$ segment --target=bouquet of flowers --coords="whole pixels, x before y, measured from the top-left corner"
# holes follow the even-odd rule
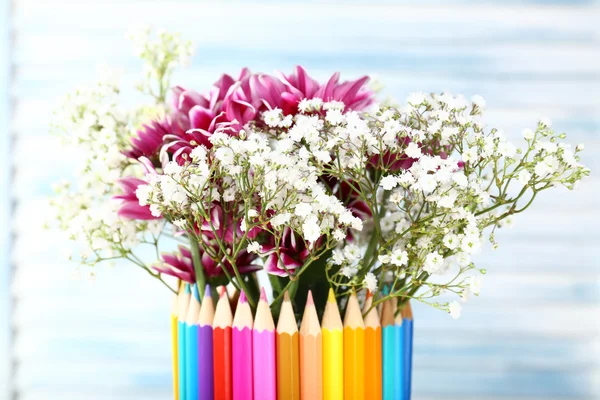
[[[477,269],[470,258],[487,238],[495,248],[494,234],[509,218],[528,209],[540,192],[563,185],[571,190],[590,171],[578,162],[583,145],[573,148],[562,141],[566,135],[553,132],[549,121],[540,121],[536,127],[524,130],[520,147],[508,141],[500,130],[486,128],[482,118],[487,103],[477,95],[469,100],[449,94],[412,93],[402,105],[378,101],[367,76],[344,82],[337,73],[320,83],[299,66],[289,74],[262,74],[243,69],[237,78],[224,73],[205,94],[170,84],[173,71],[191,55],[191,45],[175,34],[142,32],[133,38],[144,65],[144,79],[136,88],[153,102],[125,111],[118,86],[108,80],[68,96],[57,114],[55,130],[67,141],[76,145],[84,158],[77,184],[59,184],[54,202],[60,224],[79,245],[73,257],[90,266],[106,260],[126,259],[174,290],[166,276],[197,284],[201,297],[207,283],[214,287],[228,283],[244,293],[253,309],[259,300],[258,272],[267,272],[274,300],[272,306],[275,313],[286,291],[300,314],[310,288],[317,304],[324,304],[330,287],[339,296],[365,288],[377,294],[375,305],[390,298],[423,301],[458,317],[460,302],[435,300],[439,295],[450,293],[465,298],[469,293],[478,294],[484,269]],[[153,248],[154,261],[147,261],[143,246]]]

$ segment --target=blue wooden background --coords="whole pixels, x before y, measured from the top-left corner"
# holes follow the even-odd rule
[[[486,97],[489,122],[517,140],[522,129],[534,125],[538,117],[551,116],[557,129],[566,131],[573,143],[586,142],[585,160],[593,174],[575,193],[559,189],[544,197],[508,231],[499,234],[500,249],[478,257],[479,265],[488,269],[481,296],[466,304],[460,321],[432,309],[416,306],[415,400],[600,399],[600,215],[598,163],[600,152],[600,14],[598,1],[529,0],[367,1],[328,2],[308,1],[219,2],[114,0],[110,1],[13,0],[11,20],[14,41],[11,58],[2,58],[2,68],[12,67],[10,94],[13,98],[10,130],[15,139],[11,154],[16,170],[11,192],[17,202],[11,223],[0,226],[0,238],[7,237],[9,225],[14,230],[13,253],[14,275],[9,292],[0,292],[0,308],[12,301],[10,325],[14,330],[10,356],[12,393],[20,399],[167,399],[170,389],[168,313],[170,302],[169,293],[134,269],[124,265],[97,269],[94,281],[63,260],[65,244],[55,232],[43,231],[39,226],[47,212],[46,201],[52,182],[69,175],[74,154],[65,152],[46,131],[56,99],[79,83],[93,80],[98,62],[124,67],[124,82],[130,82],[139,67],[124,36],[132,23],[149,22],[158,27],[180,31],[197,44],[192,66],[176,76],[178,84],[205,89],[224,71],[235,74],[245,65],[256,71],[288,71],[298,63],[321,79],[340,69],[346,79],[373,73],[386,85],[385,93],[401,99],[413,91],[450,91]],[[8,283],[7,240],[1,239],[0,285]],[[0,157],[5,178],[8,158]],[[6,101],[0,100],[0,112],[8,112]],[[9,43],[4,30],[0,50]],[[9,142],[2,136],[2,152]],[[3,211],[9,203],[2,198]]]

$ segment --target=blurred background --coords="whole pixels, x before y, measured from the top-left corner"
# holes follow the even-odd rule
[[[595,0],[448,0],[350,1],[344,2],[296,1],[230,2],[168,1],[0,0],[0,301],[0,399],[113,399],[166,399],[170,397],[169,292],[129,265],[95,269],[95,278],[65,261],[68,245],[57,232],[42,230],[52,183],[72,174],[69,156],[47,130],[57,98],[82,83],[93,83],[99,62],[124,69],[122,85],[131,85],[141,66],[125,36],[131,24],[142,22],[181,33],[196,44],[191,67],[177,73],[173,82],[203,91],[224,72],[236,75],[244,65],[261,72],[288,71],[300,63],[320,80],[339,70],[345,80],[372,73],[385,85],[384,93],[402,101],[412,91],[450,91],[468,96],[480,94],[488,101],[487,123],[502,129],[517,142],[524,127],[534,127],[538,117],[551,117],[557,130],[568,132],[571,144],[586,142],[583,161],[593,172],[575,193],[562,189],[543,194],[537,204],[515,221],[515,227],[498,235],[500,249],[478,256],[479,266],[487,269],[481,296],[466,303],[459,321],[431,308],[415,305],[414,399],[486,400],[507,399],[600,399],[600,179],[598,175],[600,148],[600,3]]]

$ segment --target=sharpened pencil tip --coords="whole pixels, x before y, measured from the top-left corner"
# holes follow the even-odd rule
[[[186,294],[190,294],[191,292],[190,284],[186,282],[185,287],[184,293]]]
[[[314,302],[312,292],[313,291],[309,290],[308,293],[307,297],[306,306],[310,306],[314,305]]]
[[[211,296],[211,289],[210,284],[206,284],[204,293],[204,297],[206,298]]]
[[[191,287],[191,291],[194,298],[198,301],[200,301],[200,299],[198,287],[196,284],[193,284]]]
[[[261,288],[260,296],[260,300],[266,302],[267,302],[267,298],[266,293],[264,287]]]
[[[328,298],[327,301],[330,302],[336,302],[335,295],[335,294],[332,288],[331,287],[328,294]]]
[[[385,296],[389,294],[390,290],[388,285],[384,285],[382,292],[383,295]]]
[[[219,298],[223,298],[223,297],[227,296],[226,286],[220,286],[219,289]]]
[[[367,290],[366,297],[366,299],[372,298],[373,296],[373,292],[372,292],[369,290]]]
[[[245,292],[242,290],[240,294],[238,302],[241,304],[247,303],[247,298]]]
[[[282,301],[286,302],[290,302],[289,292],[287,291],[285,292],[284,293],[284,300]]]

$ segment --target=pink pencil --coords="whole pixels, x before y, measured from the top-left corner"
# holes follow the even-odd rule
[[[233,322],[232,329],[232,347],[233,381],[233,400],[253,400],[253,382],[252,339],[253,319],[251,309],[243,290],[240,295]]]
[[[276,385],[275,328],[272,316],[264,289],[262,288],[254,322],[253,337],[253,367],[256,372],[254,375],[254,398],[264,400],[277,400]]]

